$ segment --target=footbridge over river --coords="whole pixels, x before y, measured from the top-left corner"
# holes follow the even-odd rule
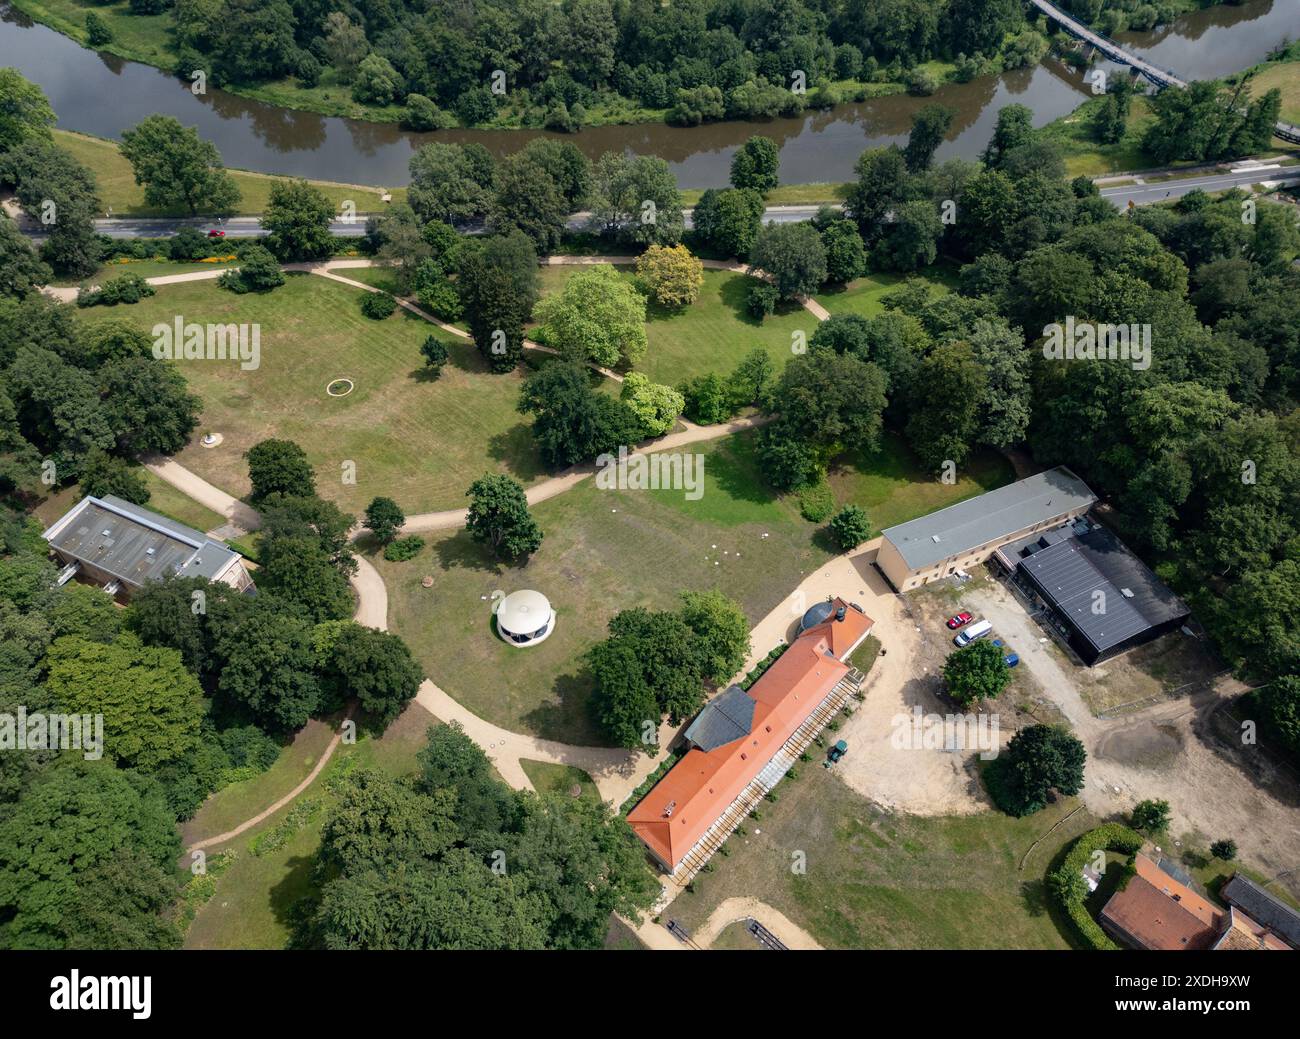
[[[1171,86],[1182,88],[1187,86],[1187,82],[1170,70],[1158,66],[1126,50],[1122,45],[1095,31],[1047,0],[1030,0],[1031,4],[1057,24],[1069,35],[1089,44],[1111,61],[1131,68],[1159,89]],[[1300,143],[1300,127],[1279,120],[1275,127],[1275,136],[1293,143]]]

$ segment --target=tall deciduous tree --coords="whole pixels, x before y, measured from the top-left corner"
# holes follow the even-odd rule
[[[184,207],[192,216],[200,212],[222,215],[232,212],[242,195],[232,177],[222,167],[221,157],[215,145],[200,138],[195,127],[184,127],[176,118],[155,113],[122,133],[121,154],[131,163],[136,183],[144,186],[145,202],[161,208]]]
[[[261,217],[262,226],[269,232],[266,241],[268,249],[283,262],[316,259],[329,255],[333,248],[333,240],[330,230],[334,210],[327,196],[320,190],[303,179],[276,182],[271,187],[268,204]]]
[[[518,482],[503,474],[492,474],[474,481],[466,493],[470,499],[466,527],[473,539],[488,546],[496,557],[515,561],[536,551],[541,545],[543,533],[529,511],[524,490]]]

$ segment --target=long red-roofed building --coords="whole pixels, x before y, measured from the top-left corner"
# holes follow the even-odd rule
[[[695,872],[757,801],[777,782],[815,735],[846,702],[853,689],[844,683],[852,668],[844,660],[869,634],[874,623],[857,606],[836,598],[823,609],[826,618],[807,627],[747,692],[733,685],[710,701],[683,734],[692,748],[628,814],[628,822],[663,869],[676,875]]]

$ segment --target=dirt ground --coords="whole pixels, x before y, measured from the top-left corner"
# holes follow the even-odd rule
[[[1002,584],[990,579],[973,581],[950,593],[943,606],[964,608],[993,621],[995,633],[1022,656],[1021,667],[1084,743],[1089,755],[1083,800],[1099,816],[1128,812],[1140,799],[1165,799],[1172,805],[1171,833],[1179,835],[1180,846],[1193,842],[1203,849],[1212,840],[1230,837],[1238,842],[1243,860],[1271,878],[1293,870],[1300,859],[1300,785],[1293,773],[1258,746],[1242,745],[1238,724],[1228,713],[1245,687],[1224,674],[1202,646],[1177,632],[1098,668],[1085,670],[1049,639]],[[1154,702],[1114,716],[1099,717],[1091,710],[1092,703],[1119,704],[1150,696]],[[1293,872],[1278,883],[1300,897],[1300,878]],[[1194,683],[1189,694],[1168,696],[1187,682]]]

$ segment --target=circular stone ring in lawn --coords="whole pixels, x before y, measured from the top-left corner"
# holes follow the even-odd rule
[[[333,380],[327,385],[326,390],[327,395],[334,397],[342,397],[347,395],[353,391],[354,387],[352,380],[345,378],[338,378]]]

